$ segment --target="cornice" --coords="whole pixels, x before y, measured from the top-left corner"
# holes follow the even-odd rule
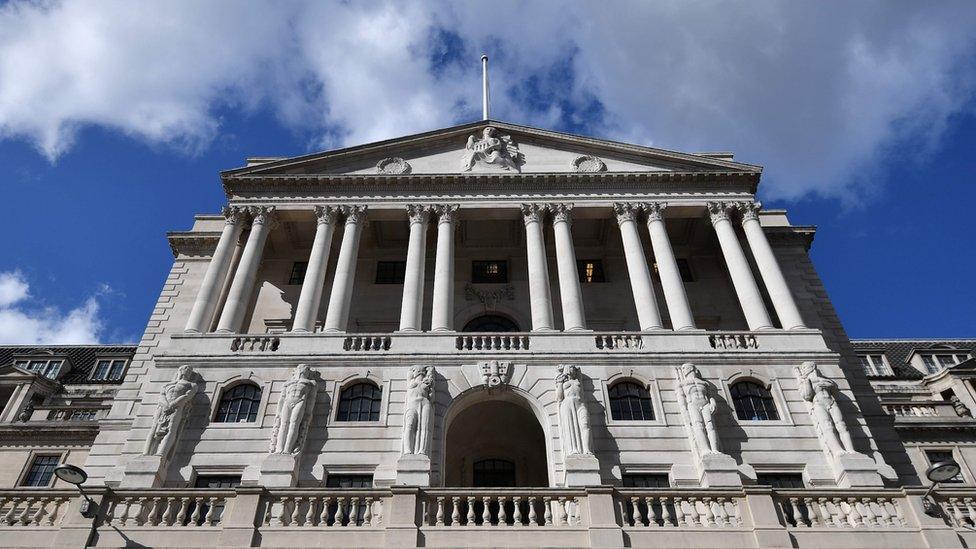
[[[214,253],[221,234],[220,232],[168,232],[167,236],[174,258],[179,257],[180,255],[192,257],[209,257]]]
[[[280,196],[294,193],[319,195],[323,194],[350,193],[387,189],[394,190],[399,194],[409,191],[418,192],[469,191],[486,192],[544,188],[548,190],[583,190],[591,192],[604,192],[608,187],[646,191],[650,188],[673,190],[678,188],[688,190],[688,185],[712,186],[717,189],[734,188],[754,194],[762,172],[712,171],[689,172],[532,173],[462,173],[394,175],[360,174],[300,174],[244,175],[226,174],[222,176],[223,189],[228,199],[257,194],[271,193]]]
[[[0,425],[0,440],[6,440],[28,439],[35,441],[49,438],[53,441],[68,443],[72,441],[93,441],[99,431],[98,422],[64,421],[41,421],[39,422],[13,423]]]
[[[815,237],[816,227],[812,226],[789,226],[785,227],[762,227],[771,244],[784,246],[795,245],[803,246],[806,251],[809,251]]]

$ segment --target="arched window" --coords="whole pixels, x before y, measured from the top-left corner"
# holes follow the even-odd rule
[[[243,383],[226,390],[222,395],[215,422],[252,422],[256,421],[258,410],[261,400],[261,388],[251,383]]]
[[[623,381],[612,385],[609,389],[611,416],[612,420],[639,421],[655,420],[650,395],[645,387],[631,381]]]
[[[730,391],[738,420],[779,420],[773,397],[767,388],[754,381],[739,381],[731,386]]]
[[[462,331],[465,332],[518,332],[520,330],[517,324],[511,320],[503,316],[497,315],[483,315],[473,319],[466,324]]]
[[[341,392],[337,417],[337,421],[378,421],[379,417],[382,398],[382,390],[374,384],[369,382],[360,382],[346,388]]]

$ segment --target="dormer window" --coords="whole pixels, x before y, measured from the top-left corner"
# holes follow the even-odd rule
[[[124,373],[127,360],[119,358],[106,358],[97,360],[96,364],[92,371],[90,378],[93,381],[116,381],[121,379]]]
[[[927,373],[931,374],[953,366],[968,359],[969,354],[942,351],[934,353],[921,353],[920,355]]]
[[[879,353],[867,354],[859,355],[859,359],[864,372],[869,376],[883,376],[892,375],[892,372],[883,354]]]
[[[24,370],[33,372],[50,379],[56,379],[62,368],[64,361],[63,359],[20,359],[15,361],[15,366]]]

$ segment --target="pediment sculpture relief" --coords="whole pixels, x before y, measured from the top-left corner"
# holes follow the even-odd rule
[[[510,135],[497,136],[497,130],[493,127],[489,126],[484,128],[480,139],[473,135],[469,136],[462,156],[461,171],[467,172],[476,167],[491,171],[511,171],[518,172],[522,157],[517,145],[513,141]]]
[[[398,157],[388,157],[380,160],[376,165],[377,172],[381,174],[390,175],[402,175],[409,174],[412,168],[409,163],[402,158]]]
[[[296,454],[300,452],[313,415],[313,409],[316,397],[317,387],[310,368],[305,364],[298,364],[291,379],[284,384],[278,403],[270,448],[270,454]]]
[[[573,167],[576,172],[585,173],[589,173],[602,172],[606,171],[607,167],[605,163],[601,159],[594,156],[584,155],[576,158],[573,162]]]

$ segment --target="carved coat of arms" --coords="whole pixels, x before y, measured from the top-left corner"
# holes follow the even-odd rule
[[[505,171],[519,171],[519,165],[521,158],[518,147],[509,135],[497,136],[497,130],[493,127],[489,126],[484,128],[481,138],[477,138],[473,135],[469,136],[462,159],[461,171],[470,171],[476,166],[489,169],[497,169]]]
[[[482,373],[482,378],[485,385],[489,389],[497,387],[507,382],[511,364],[510,362],[493,361],[480,362]]]

